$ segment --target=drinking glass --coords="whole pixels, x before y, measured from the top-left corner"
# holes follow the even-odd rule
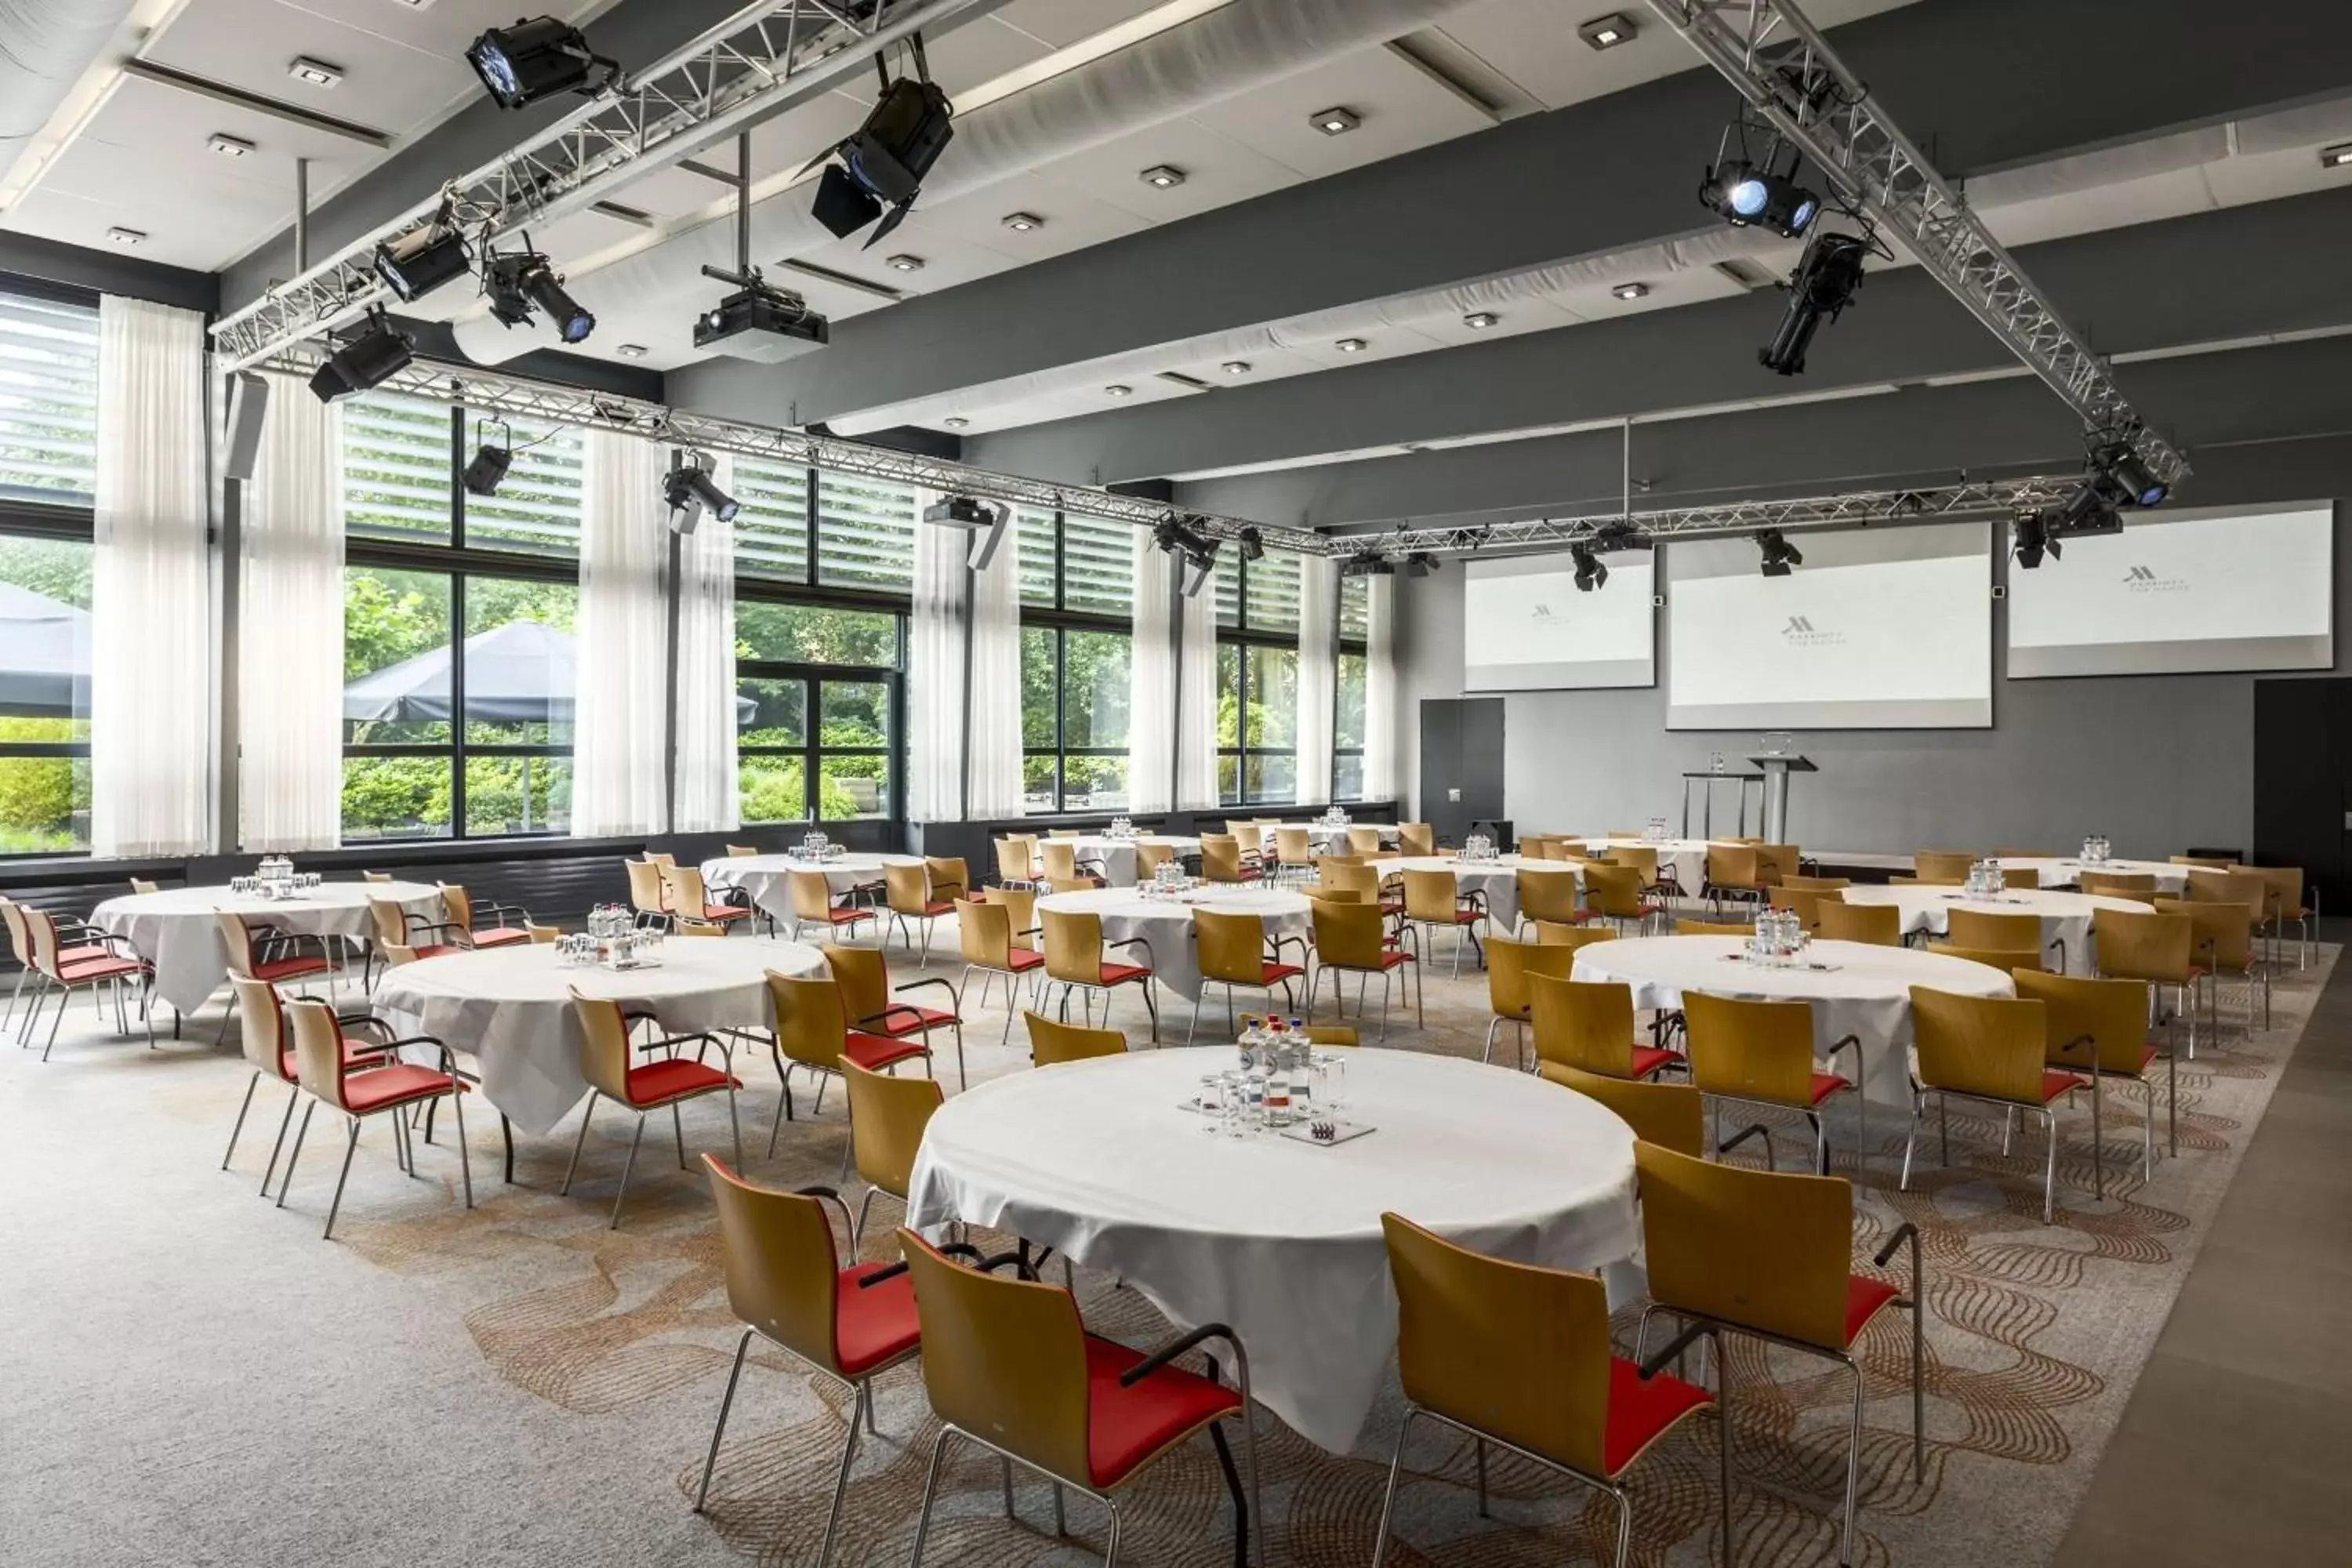
[[[1321,1076],[1315,1089],[1315,1100],[1319,1110],[1337,1112],[1346,1106],[1345,1091],[1346,1058],[1343,1054],[1326,1052],[1316,1054],[1313,1064]]]
[[[1218,1123],[1226,1137],[1238,1140],[1246,1133],[1244,1094],[1238,1072],[1230,1070],[1218,1074],[1219,1103]]]
[[[1195,1105],[1204,1111],[1202,1131],[1213,1136],[1223,1127],[1225,1097],[1223,1074],[1211,1073],[1200,1076]]]

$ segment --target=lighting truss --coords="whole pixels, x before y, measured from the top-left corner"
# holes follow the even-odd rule
[[[2172,485],[2189,470],[2184,457],[2143,423],[2109,376],[2107,366],[2055,311],[1972,211],[1868,94],[1867,87],[1841,62],[1809,19],[1789,0],[1649,0],[1650,7],[1697,50],[1838,189],[1891,235],[2083,418],[2086,426],[2130,428],[2135,449],[2162,480]]]
[[[507,374],[490,368],[416,359],[373,389],[451,404],[496,418],[616,430],[681,447],[717,451],[1043,510],[1066,508],[1092,517],[1149,529],[1173,515],[1209,538],[1239,540],[1248,533],[1266,547],[1318,555],[1346,553],[1331,535],[1173,509],[1169,504],[1090,487],[1059,484],[992,472],[965,464],[849,440],[668,408],[660,404]],[[307,378],[325,359],[324,345],[306,342],[289,347],[270,361],[270,367]]]
[[[219,371],[225,374],[261,362],[355,318],[387,293],[371,268],[376,249],[433,222],[445,206],[462,227],[491,238],[594,205],[627,184],[843,83],[886,49],[922,29],[937,30],[962,15],[987,9],[996,0],[785,0],[747,6],[642,70],[628,73],[594,98],[490,163],[454,179],[425,201],[212,326]]]
[[[1401,557],[1417,552],[1464,553],[1585,545],[1606,549],[1621,546],[1628,534],[1647,543],[1683,539],[1744,536],[1766,529],[1792,531],[1944,521],[1996,521],[2062,502],[2083,486],[2082,475],[2074,472],[1993,481],[1963,481],[1945,486],[1861,491],[1772,500],[1745,500],[1699,507],[1528,520],[1486,525],[1414,529],[1378,534],[1337,535],[1327,538],[1327,552]]]

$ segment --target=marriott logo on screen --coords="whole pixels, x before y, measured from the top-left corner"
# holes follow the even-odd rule
[[[1536,622],[1549,624],[1557,619],[1549,603],[1538,602],[1532,607],[1531,617]]]
[[[2122,581],[2128,590],[2137,593],[2173,593],[2189,591],[2191,585],[2184,576],[2159,576],[2148,567],[2136,564],[2130,567]]]
[[[1843,632],[1821,630],[1807,616],[1790,616],[1782,630],[1783,638],[1791,645],[1811,647],[1841,646],[1847,640]]]

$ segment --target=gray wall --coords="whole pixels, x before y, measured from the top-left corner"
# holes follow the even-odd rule
[[[1798,739],[1822,771],[1791,784],[1790,834],[1808,850],[1902,853],[1920,848],[2070,847],[2090,831],[2107,834],[2121,855],[2168,855],[2199,844],[2252,849],[2253,807],[2253,675],[2005,679],[2006,603],[1994,605],[1995,723],[1988,731],[1805,731]],[[1706,768],[1710,752],[1743,757],[1758,738],[1754,731],[1665,731],[1668,605],[1660,614],[1655,689],[1507,694],[1507,808],[1518,831],[1596,831],[1637,826],[1657,813],[1680,822],[1682,771]],[[1428,578],[1397,584],[1401,774],[1410,790],[1419,782],[1419,701],[1462,695],[1463,573],[1454,563]],[[2336,674],[2352,674],[2352,507],[2339,500],[2335,526]],[[2224,504],[2224,498],[2199,484],[2197,504]]]

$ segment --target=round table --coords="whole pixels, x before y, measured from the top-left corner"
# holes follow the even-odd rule
[[[1192,933],[1192,913],[1195,908],[1259,915],[1269,937],[1296,936],[1312,941],[1309,900],[1297,892],[1250,887],[1199,884],[1177,899],[1148,899],[1138,889],[1116,888],[1048,895],[1036,901],[1039,911],[1094,912],[1100,917],[1105,943],[1140,938],[1150,945],[1150,957],[1139,957],[1134,949],[1108,953],[1110,962],[1149,963],[1157,981],[1182,997],[1197,1003],[1202,987]]]
[[[1464,894],[1477,892],[1482,898],[1495,933],[1508,936],[1516,931],[1520,916],[1517,880],[1520,872],[1569,879],[1571,900],[1581,885],[1580,868],[1577,863],[1507,855],[1489,861],[1464,861],[1450,856],[1383,858],[1376,863],[1383,876],[1411,870],[1449,870],[1454,873],[1458,889]]]
[[[1136,1052],[1002,1078],[949,1100],[927,1127],[910,1183],[909,1222],[919,1228],[956,1218],[1012,1232],[1133,1284],[1180,1328],[1218,1321],[1234,1328],[1248,1351],[1255,1395],[1307,1438],[1335,1453],[1351,1448],[1391,1363],[1399,1311],[1387,1265],[1380,1215],[1391,1210],[1481,1253],[1549,1267],[1592,1268],[1631,1257],[1637,1242],[1632,1131],[1599,1103],[1532,1077],[1444,1056],[1376,1049],[1348,1053],[1341,1119],[1375,1127],[1370,1135],[1323,1149],[1267,1132],[1231,1140],[1185,1106],[1202,1076],[1234,1065],[1231,1047]]]
[[[1657,850],[1657,861],[1662,878],[1669,874],[1685,897],[1696,899],[1706,883],[1707,852],[1712,848],[1731,847],[1722,841],[1701,839],[1674,839],[1659,840],[1600,837],[1581,840],[1586,852],[1599,858],[1611,847],[1648,848]]]
[[[439,889],[422,883],[326,882],[284,900],[235,892],[226,886],[195,886],[111,898],[96,906],[91,923],[124,938],[156,967],[156,994],[183,1014],[198,1009],[227,978],[226,952],[215,916],[226,911],[290,931],[364,939],[373,936],[368,901],[382,899],[432,922],[445,919]]]
[[[589,1090],[579,1062],[583,1036],[571,1003],[571,991],[652,1012],[667,1032],[773,1026],[764,973],[772,969],[795,978],[826,973],[823,955],[813,946],[763,937],[674,937],[661,944],[659,963],[635,970],[562,966],[552,944],[517,944],[427,958],[390,970],[377,985],[373,1005],[404,1034],[430,1034],[478,1059],[485,1098],[525,1133],[542,1134],[551,1130]]]
[[[2185,893],[2191,868],[2167,862],[2117,859],[2090,865],[2072,858],[2002,857],[1994,862],[2004,869],[2033,869],[2044,888],[2063,888],[2077,886],[2080,876],[2086,871],[2095,874],[2148,875],[2155,878],[2155,890],[2160,896],[2178,897]]]
[[[761,910],[778,921],[789,921],[794,918],[789,897],[789,873],[796,871],[823,871],[832,894],[846,893],[857,887],[883,881],[887,866],[926,865],[924,857],[901,854],[849,853],[820,861],[782,854],[718,858],[704,861],[700,868],[707,889],[742,889]]]
[[[1903,931],[1942,937],[1948,930],[1950,911],[1956,908],[1998,915],[2031,914],[2039,917],[2044,963],[2065,973],[2086,976],[2096,973],[2093,954],[2093,915],[2099,908],[2145,913],[2149,906],[2131,900],[2050,889],[2014,889],[1990,898],[1970,898],[1951,888],[1916,885],[1856,886],[1843,889],[1842,897],[1847,904],[1892,906],[1900,911]]]
[[[1105,880],[1114,888],[1132,887],[1138,880],[1138,845],[1147,844],[1166,847],[1180,858],[1199,854],[1200,842],[1197,837],[1148,835],[1122,838],[1093,834],[1082,834],[1071,837],[1040,840],[1041,845],[1045,842],[1068,843],[1076,847],[1076,858],[1078,863],[1095,862],[1101,866]]]
[[[1811,1003],[1818,1056],[1850,1034],[1860,1039],[1862,1091],[1870,1103],[1907,1109],[1911,1032],[1909,990],[1916,985],[1979,996],[2011,996],[2016,993],[2010,974],[1987,965],[1908,948],[1820,940],[1808,948],[1810,961],[1827,968],[1769,968],[1744,963],[1742,937],[1688,937],[1616,939],[1579,949],[1570,977],[1577,981],[1627,984],[1637,1009],[1677,1009],[1686,992],[1748,999],[1800,1000]]]

